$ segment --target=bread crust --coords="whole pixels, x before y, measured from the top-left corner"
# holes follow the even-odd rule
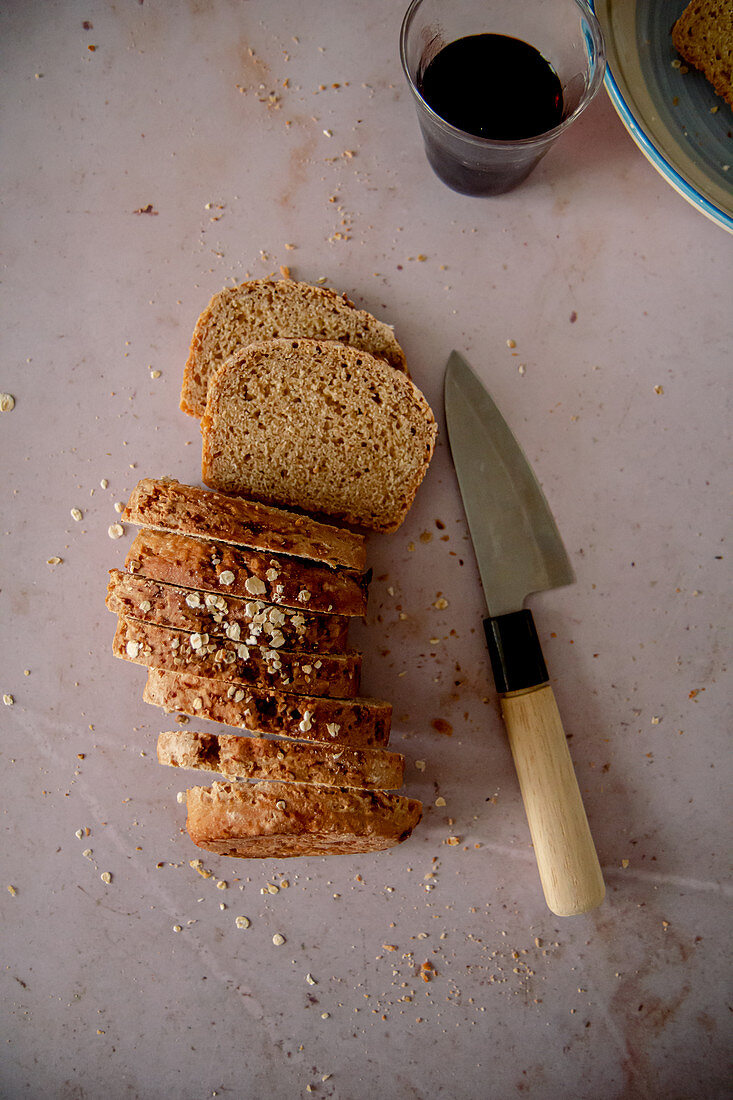
[[[343,653],[348,649],[348,630],[350,619],[344,616],[303,612],[255,600],[201,591],[160,582],[142,576],[111,569],[105,606],[113,613],[165,626],[241,641],[248,645],[283,645],[286,650]]]
[[[365,536],[320,522],[310,517],[231,495],[187,485],[170,478],[144,478],[135,487],[121,518],[135,525],[230,543],[249,548],[279,553],[361,572],[366,568]]]
[[[422,803],[395,793],[262,780],[251,784],[214,783],[211,787],[193,787],[186,791],[187,816],[186,827],[191,839],[197,846],[218,854],[243,858],[278,858],[376,852],[407,840],[422,817]]]
[[[288,742],[255,737],[225,734],[218,735],[186,730],[160,732],[157,743],[157,756],[159,764],[181,768],[216,772],[231,780],[242,779],[252,780],[265,778],[285,782],[301,782],[344,787],[396,790],[403,785],[405,757],[401,754],[380,749],[362,749],[296,741]]]
[[[209,636],[175,629],[120,616],[113,641],[113,656],[142,665],[176,671],[194,671],[197,675],[215,677],[225,682],[254,686],[271,686],[288,693],[335,698],[353,698],[358,694],[362,658],[359,653],[336,654],[297,653],[255,646],[220,638],[210,641]]]
[[[437,435],[437,423],[425,397],[408,378],[363,351],[322,341],[276,339],[248,346],[224,363],[210,381],[206,411],[202,419],[202,481],[214,489],[240,493],[280,507],[297,507],[362,529],[391,532],[401,527],[430,464]]]
[[[291,338],[306,337],[326,339],[358,347],[382,359],[398,370],[407,371],[405,356],[390,326],[378,320],[366,311],[357,309],[349,299],[331,289],[292,280],[249,280],[235,287],[227,287],[214,295],[196,323],[184,372],[180,403],[181,409],[189,415],[201,417],[205,410],[208,384],[216,369],[241,346],[279,336]]]
[[[126,571],[152,579],[185,587],[247,598],[253,597],[281,606],[324,613],[361,616],[365,613],[370,574],[358,574],[296,559],[183,535],[144,529],[136,535],[125,561]]]
[[[359,697],[349,700],[336,700],[325,697],[295,695],[271,689],[246,687],[192,674],[149,668],[142,698],[146,703],[160,707],[167,713],[178,713],[257,733],[358,748],[385,747],[389,742],[393,705],[383,700]]]

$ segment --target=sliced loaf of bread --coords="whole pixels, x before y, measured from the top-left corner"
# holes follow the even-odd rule
[[[216,782],[210,787],[194,787],[186,791],[187,816],[186,827],[194,845],[221,855],[248,858],[280,858],[364,853],[384,850],[407,839],[422,817],[422,803],[392,792],[263,780],[256,783],[232,784]]]
[[[200,676],[207,676],[231,683],[261,687],[273,687],[288,693],[344,699],[355,697],[358,692],[362,657],[358,653],[336,654],[315,654],[247,646],[243,643],[221,638],[211,640],[208,634],[192,633],[120,616],[113,642],[113,655],[146,666],[182,672],[191,671]]]
[[[366,529],[389,532],[402,524],[430,464],[437,433],[436,421],[426,399],[408,377],[365,352],[325,341],[276,339],[246,347],[226,362],[211,379],[205,415],[202,420],[202,479],[209,486],[285,507],[297,507]]]
[[[215,540],[255,549],[274,552],[362,572],[366,566],[365,540],[363,536],[344,529],[318,522],[310,517],[271,507],[258,502],[184,484],[169,478],[145,478],[140,481],[133,492],[122,515],[122,519],[135,525]]]
[[[330,289],[290,280],[263,280],[250,280],[238,286],[223,289],[213,297],[197,322],[185,368],[180,403],[181,409],[190,415],[201,417],[205,410],[209,380],[224,361],[244,345],[278,337],[306,337],[334,341],[367,351],[399,369],[406,370],[405,357],[391,327],[356,307],[345,297]]]
[[[729,0],[692,0],[672,28],[672,38],[675,48],[683,59],[702,73],[720,96],[733,108],[733,3]]]
[[[358,697],[348,700],[291,694],[270,688],[254,688],[188,673],[182,673],[150,667],[143,693],[143,701],[161,708],[167,713],[178,713],[254,732],[288,738],[363,748],[386,746],[390,738],[392,705],[382,700]]]
[[[162,582],[205,591],[256,599],[296,609],[360,617],[365,613],[369,576],[331,568],[302,560],[193,537],[143,528],[136,536],[124,562],[128,572]]]
[[[404,779],[404,755],[382,749],[361,749],[297,741],[283,742],[265,738],[225,734],[219,735],[183,730],[160,732],[157,743],[157,757],[160,764],[181,768],[216,772],[229,779],[268,779],[286,782],[301,782],[357,788],[393,790],[401,787]]]
[[[257,600],[200,591],[157,581],[142,576],[111,569],[106,601],[107,608],[115,614],[214,637],[226,637],[249,646],[264,645],[270,648],[340,653],[348,649],[348,631],[350,619],[345,616],[298,611]]]

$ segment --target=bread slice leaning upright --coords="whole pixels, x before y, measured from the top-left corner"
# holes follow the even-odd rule
[[[248,858],[277,858],[375,852],[391,847],[407,839],[421,819],[423,806],[419,801],[391,792],[264,780],[259,782],[235,784],[216,782],[210,787],[193,787],[186,791],[187,829],[192,840],[197,846],[221,855]]]
[[[239,493],[281,507],[296,507],[366,529],[391,533],[401,526],[432,459],[437,432],[436,421],[426,399],[407,376],[365,352],[326,341],[276,339],[248,346],[227,361],[211,379],[205,415],[202,419],[202,479],[213,489]]]
[[[366,568],[365,537],[347,530],[318,522],[310,517],[264,505],[260,503],[181,483],[171,478],[144,478],[139,481],[129,499],[121,520],[143,527],[214,540],[254,549],[274,552],[361,572]]]
[[[405,356],[391,328],[331,289],[285,279],[281,280],[262,279],[223,289],[213,297],[196,324],[184,373],[180,404],[181,409],[190,415],[201,417],[205,409],[209,381],[220,365],[238,349],[249,344],[278,337],[305,337],[336,341],[368,351],[398,369],[406,370]]]
[[[381,748],[362,749],[299,741],[280,741],[259,737],[177,730],[160,732],[157,744],[157,756],[159,764],[180,768],[216,772],[229,779],[266,779],[368,789],[398,790],[403,784],[405,760],[404,755]]]

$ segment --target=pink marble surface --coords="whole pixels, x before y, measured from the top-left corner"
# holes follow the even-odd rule
[[[447,1098],[719,1098],[727,1095],[729,874],[726,492],[733,241],[673,193],[634,147],[603,93],[522,190],[496,200],[471,200],[449,192],[429,173],[397,57],[400,3],[127,1],[28,0],[2,5],[3,263],[1,389],[16,400],[0,417],[3,479],[2,692],[15,700],[0,710],[4,834],[1,1094],[5,1097],[221,1097]],[[154,762],[155,735],[170,721],[141,701],[144,672],[110,656],[114,622],[103,606],[107,570],[121,564],[134,531],[113,542],[106,531],[138,478],[166,473],[199,482],[199,428],[177,409],[182,367],[196,316],[221,286],[285,265],[304,281],[322,278],[393,325],[442,428],[435,459],[404,528],[368,544],[375,575],[368,619],[356,638],[365,652],[365,689],[395,702],[393,746],[408,756],[407,791],[425,802],[425,819],[409,843],[383,855],[264,863],[203,859],[212,877],[198,875],[176,795],[186,780]],[[545,907],[482,640],[483,601],[444,435],[441,392],[444,363],[453,346],[465,352],[505,413],[541,478],[578,576],[575,585],[531,600],[608,885],[604,905],[586,917],[556,918]],[[419,978],[425,960],[436,970],[430,983]]]

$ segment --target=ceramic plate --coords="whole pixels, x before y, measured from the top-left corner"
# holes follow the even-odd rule
[[[684,0],[595,0],[594,7],[605,36],[608,66],[604,84],[624,125],[649,161],[685,199],[720,226],[733,233],[733,111],[697,70],[681,68],[671,37],[672,26],[687,4]]]

